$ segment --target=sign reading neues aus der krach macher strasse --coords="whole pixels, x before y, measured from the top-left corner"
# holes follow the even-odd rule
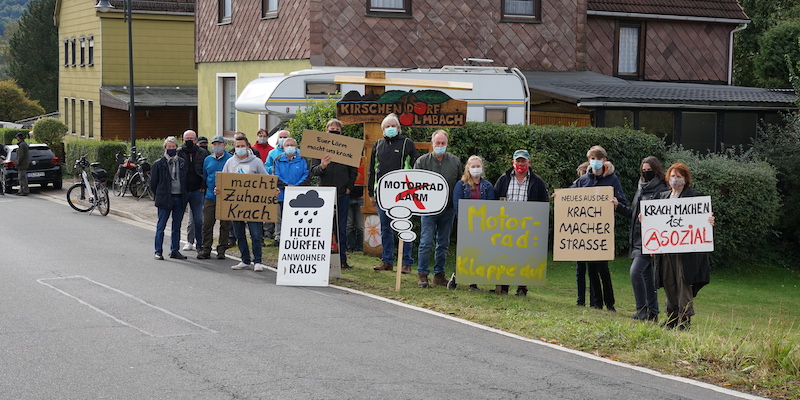
[[[695,197],[641,201],[642,223],[642,253],[649,254],[683,253],[692,252],[714,252],[713,228],[707,219],[712,215],[711,196],[699,196]]]
[[[541,285],[545,284],[548,249],[549,202],[515,202],[488,200],[459,200],[456,276],[460,284],[521,285]]]
[[[553,257],[554,261],[601,261],[614,259],[614,210],[612,201],[613,195],[613,186],[596,186],[584,188],[570,188],[557,190],[555,194],[554,211],[554,236]]]
[[[362,96],[358,91],[349,91],[337,104],[337,118],[345,124],[350,124],[368,122],[381,122],[389,113],[396,113],[402,126],[423,127],[461,127],[466,123],[467,101],[453,99],[445,93],[437,90],[404,91],[392,90],[386,92],[379,96],[366,95]]]
[[[259,222],[276,222],[278,218],[277,176],[260,174],[225,173],[217,172],[216,177],[216,183],[219,190],[216,202],[216,220]]]

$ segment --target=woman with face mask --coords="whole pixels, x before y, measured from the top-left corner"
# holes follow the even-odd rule
[[[495,200],[495,195],[494,186],[484,178],[485,176],[483,168],[483,160],[480,156],[472,155],[468,159],[462,176],[460,180],[456,182],[453,192],[453,204],[457,216],[459,200],[464,199]],[[455,279],[451,279],[447,289],[455,289]],[[481,290],[474,284],[470,284],[469,291],[477,291]]]
[[[643,159],[641,163],[640,172],[636,193],[629,207],[619,202],[616,197],[612,199],[616,211],[630,219],[629,244],[629,257],[633,260],[630,269],[630,277],[635,300],[636,312],[632,317],[633,319],[657,321],[659,312],[654,270],[653,259],[652,255],[642,254],[642,245],[641,224],[638,218],[641,201],[654,199],[662,192],[667,190],[664,171],[657,157],[650,156]]]
[[[658,287],[664,287],[666,302],[666,320],[663,326],[670,329],[677,328],[681,330],[686,330],[690,329],[691,318],[695,313],[693,307],[693,300],[700,289],[710,281],[710,265],[708,253],[678,253],[676,254],[658,254],[654,257]],[[688,167],[682,163],[676,163],[671,165],[666,174],[669,190],[660,193],[656,198],[660,199],[703,196],[691,186],[691,175]],[[713,214],[708,220],[713,227],[714,220]],[[641,213],[638,217],[641,221]]]

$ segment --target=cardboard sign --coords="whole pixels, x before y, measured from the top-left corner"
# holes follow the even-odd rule
[[[392,220],[391,225],[402,241],[412,241],[416,239],[416,235],[412,230],[411,215],[432,215],[439,214],[446,207],[450,194],[450,188],[444,177],[437,173],[432,171],[417,169],[407,169],[388,172],[378,180],[376,194],[378,206],[385,211]]]
[[[456,274],[459,284],[524,285],[541,285],[545,284],[548,251],[549,213],[549,202],[516,202],[480,200],[459,200]]]
[[[278,222],[278,213],[277,176],[260,174],[223,173],[219,171],[216,175],[216,182],[219,192],[217,196],[215,216],[217,220],[259,222]]]
[[[614,259],[614,209],[612,201],[613,195],[613,186],[597,186],[596,187],[563,189],[555,191],[554,216],[554,240],[553,261],[601,261]]]
[[[337,118],[345,124],[368,122],[381,122],[388,114],[393,113],[398,115],[399,121],[402,126],[423,127],[461,127],[466,123],[467,101],[453,99],[444,92],[436,90],[403,91],[399,90],[390,90],[382,94],[377,98],[371,95],[363,96],[356,91],[349,91],[337,104]]]
[[[336,197],[336,187],[322,187],[292,186],[285,189],[277,273],[276,284],[291,286],[327,286],[329,279],[334,205]]]
[[[714,252],[713,233],[713,227],[707,219],[712,215],[711,200],[710,196],[695,197],[641,201],[641,207],[642,219],[641,223],[642,235],[642,254],[690,253],[688,252]]]
[[[304,157],[308,157],[321,159],[326,155],[331,155],[331,161],[354,167],[359,167],[364,145],[364,140],[337,134],[333,134],[309,130],[304,130],[302,143],[300,145],[300,150]]]

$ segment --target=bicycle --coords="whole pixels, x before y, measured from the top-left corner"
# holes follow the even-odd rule
[[[70,187],[67,192],[67,199],[70,206],[77,211],[82,212],[91,212],[96,208],[100,211],[101,215],[106,216],[110,210],[110,203],[106,181],[108,175],[105,169],[99,168],[99,163],[88,163],[85,155],[75,162],[75,170],[80,169],[81,180]],[[93,169],[91,172],[92,181],[90,182],[87,170],[91,167]]]
[[[154,196],[150,184],[150,169],[151,167],[144,156],[139,152],[136,164],[136,173],[130,178],[128,186],[130,193],[135,196],[138,200],[147,195],[152,200],[154,200]]]
[[[112,188],[115,196],[119,197],[124,196],[127,191],[129,191],[131,179],[135,176],[137,167],[138,167],[137,163],[133,161],[120,152],[119,151],[116,155],[117,163],[119,167],[112,182]]]

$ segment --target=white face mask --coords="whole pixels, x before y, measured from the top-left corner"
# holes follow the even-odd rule
[[[268,138],[264,137],[258,137],[257,140],[258,143],[261,144],[266,144],[268,140]]]
[[[469,168],[470,175],[473,177],[477,177],[481,176],[483,172],[482,167],[477,167],[473,168]]]

